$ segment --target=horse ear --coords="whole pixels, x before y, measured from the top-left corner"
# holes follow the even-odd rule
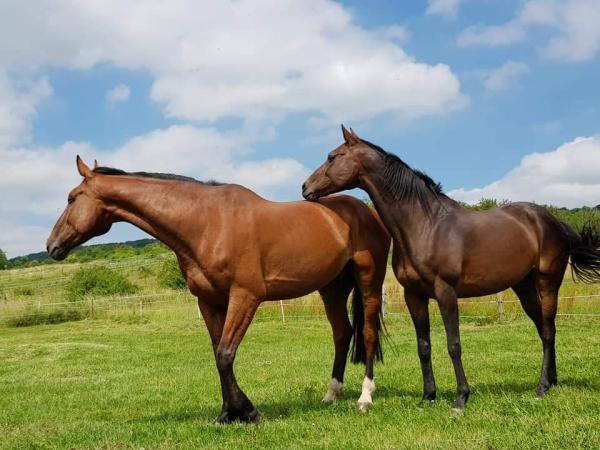
[[[85,178],[89,178],[93,176],[93,172],[91,170],[83,161],[80,157],[81,156],[77,155],[76,160],[77,168],[81,176]]]
[[[95,158],[94,160],[94,170],[99,167],[99,164],[97,160]]]
[[[350,128],[350,132],[357,141],[360,140],[359,136],[354,132],[352,128]]]
[[[345,142],[348,146],[351,146],[357,143],[358,143],[358,139],[356,135],[346,129],[343,124],[341,125],[342,131],[342,132]]]

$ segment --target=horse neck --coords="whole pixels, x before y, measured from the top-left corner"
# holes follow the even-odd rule
[[[189,183],[172,180],[159,180],[148,178],[117,176],[107,176],[94,185],[98,196],[102,200],[109,211],[115,216],[116,220],[131,223],[170,247],[177,254],[183,256],[190,252],[189,233],[185,233],[184,224],[190,223],[193,214],[194,229],[198,232],[193,235],[201,235],[207,215],[201,214],[194,214],[199,207],[198,197],[190,195],[191,188],[182,185]],[[199,184],[193,186],[193,191],[209,188]],[[186,216],[191,219],[186,221]]]
[[[435,219],[447,205],[437,199],[433,199],[426,207],[416,199],[394,200],[386,191],[383,180],[379,174],[380,170],[361,176],[361,185],[369,195],[379,215],[404,256],[410,257],[415,246],[415,241],[428,234],[433,226]]]

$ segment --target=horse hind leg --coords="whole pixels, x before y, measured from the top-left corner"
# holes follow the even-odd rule
[[[547,277],[541,276],[533,271],[512,288],[518,297],[524,310],[534,323],[543,346],[543,359],[541,372],[536,392],[539,397],[544,396],[550,387],[557,382],[555,347],[555,335],[556,331],[554,322],[556,314],[558,287]]]
[[[376,388],[374,381],[374,362],[376,358],[382,359],[380,340],[380,330],[381,326],[380,317],[382,305],[382,288],[385,275],[385,266],[379,267],[374,261],[371,254],[355,255],[354,261],[355,265],[355,277],[356,283],[353,301],[356,315],[362,302],[364,323],[362,329],[362,335],[364,346],[365,376],[363,380],[361,395],[358,400],[357,405],[359,411],[366,412],[373,404],[373,394]],[[361,332],[357,332],[356,339],[360,339]],[[355,327],[359,326],[359,322],[355,320]]]
[[[347,268],[341,274],[328,285],[319,291],[324,303],[326,315],[331,325],[335,351],[332,373],[326,394],[323,398],[322,402],[329,402],[339,399],[343,394],[343,382],[348,352],[353,332],[352,327],[348,318],[347,300],[353,286],[353,280]]]
[[[539,275],[538,286],[541,298],[542,328],[541,338],[543,345],[544,354],[542,370],[542,376],[545,371],[545,383],[542,383],[542,378],[538,387],[538,395],[544,395],[550,387],[557,384],[556,354],[555,345],[556,328],[555,324],[558,302],[558,292],[562,279],[562,274],[559,278],[542,274]]]

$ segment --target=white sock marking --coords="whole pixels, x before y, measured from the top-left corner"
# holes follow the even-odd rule
[[[343,395],[343,383],[339,382],[336,378],[332,378],[329,383],[327,391],[322,401],[325,402],[330,402],[335,400],[339,398]]]
[[[358,408],[361,412],[365,412],[373,405],[372,394],[375,392],[376,388],[374,381],[365,376],[362,385],[362,392],[360,397],[358,400]]]

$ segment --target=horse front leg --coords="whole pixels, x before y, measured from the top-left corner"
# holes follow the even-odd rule
[[[429,311],[428,305],[429,300],[426,296],[418,295],[409,291],[405,291],[405,301],[409,310],[415,329],[417,340],[417,347],[423,379],[423,396],[421,402],[422,406],[432,402],[436,399],[436,385],[433,372],[431,358],[430,326]]]
[[[461,358],[462,352],[461,347],[459,327],[459,313],[456,293],[452,287],[443,281],[439,280],[435,285],[435,291],[445,328],[446,333],[448,353],[453,363],[457,384],[457,390],[456,399],[453,405],[452,409],[457,412],[461,411],[465,406],[470,394],[470,390],[463,367]]]
[[[216,348],[215,355],[220,378],[223,401],[222,411],[215,421],[220,424],[227,424],[237,420],[248,423],[258,421],[258,411],[238,385],[233,370],[233,366],[237,349],[253,318],[260,301],[253,295],[246,291],[232,289],[222,334],[219,342]]]

